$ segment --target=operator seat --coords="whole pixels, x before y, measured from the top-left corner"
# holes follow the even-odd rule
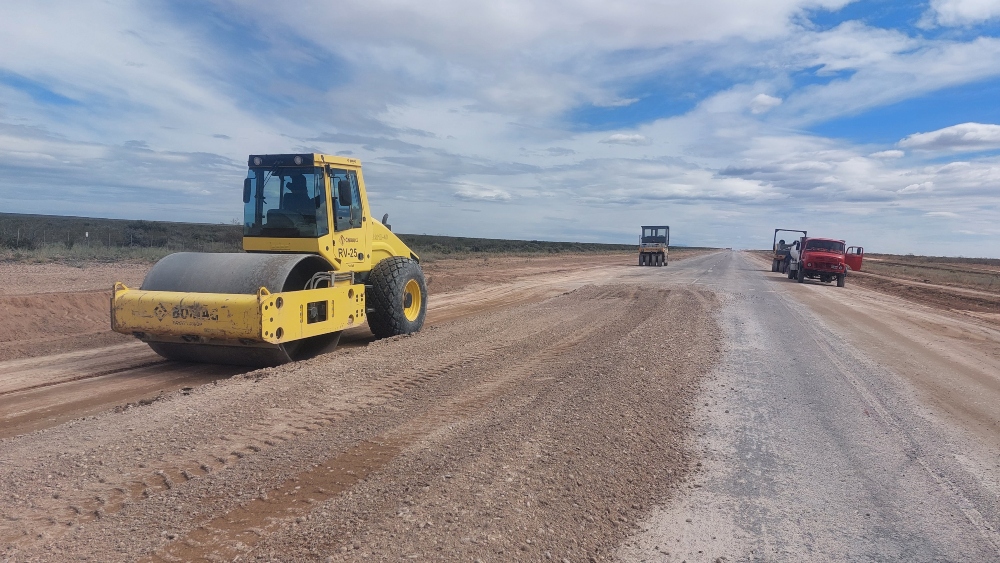
[[[282,209],[291,212],[300,214],[304,217],[315,217],[315,211],[316,207],[314,201],[309,197],[305,177],[301,174],[295,174],[285,186],[289,191],[282,199]]]

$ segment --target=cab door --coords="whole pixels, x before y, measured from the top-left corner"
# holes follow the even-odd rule
[[[334,259],[348,270],[357,270],[367,263],[368,234],[365,223],[365,211],[357,174],[355,170],[330,168],[330,175],[332,202],[335,233],[333,237],[334,250],[333,255]]]
[[[862,263],[864,254],[863,247],[852,246],[847,248],[845,256],[845,262],[852,271],[860,271],[862,268]]]

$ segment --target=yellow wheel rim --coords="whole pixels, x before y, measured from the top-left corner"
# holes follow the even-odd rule
[[[404,315],[408,321],[416,321],[420,313],[422,304],[422,296],[418,282],[412,278],[406,284],[403,293]]]

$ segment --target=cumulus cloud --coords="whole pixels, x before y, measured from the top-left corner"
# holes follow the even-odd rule
[[[797,89],[786,97],[781,112],[799,126],[827,120],[837,116],[848,115],[942,89],[1000,76],[1000,38],[983,36],[967,41],[913,37],[899,30],[874,28],[858,22],[847,22],[831,30],[798,34],[785,50],[781,59],[800,72],[817,67],[816,77],[829,76],[830,80]]]
[[[780,98],[761,93],[754,97],[750,103],[750,109],[753,114],[758,114],[765,113],[778,106],[782,103],[782,99]]]
[[[804,133],[813,125],[940,89],[1000,76],[1000,38],[967,34],[926,36],[851,20],[830,30],[807,22],[814,11],[838,10],[851,0],[711,0],[704,2],[637,0],[610,11],[602,0],[516,0],[488,5],[449,0],[427,4],[409,0],[304,0],[296,10],[275,10],[267,0],[213,0],[195,13],[165,2],[141,7],[118,3],[82,6],[41,2],[11,6],[0,23],[5,38],[0,74],[0,172],[18,180],[0,188],[0,206],[12,211],[92,213],[124,200],[136,217],[227,221],[240,211],[239,192],[247,153],[309,151],[349,154],[363,161],[372,207],[392,213],[403,232],[589,240],[632,240],[635,221],[671,221],[695,243],[730,246],[758,231],[766,234],[776,206],[819,223],[828,219],[844,234],[867,233],[884,245],[898,233],[898,250],[914,244],[913,218],[939,212],[959,213],[970,228],[997,234],[1000,217],[981,203],[1000,185],[1000,158],[981,154],[962,162],[948,162],[929,147],[993,147],[988,129],[951,139],[911,135],[892,150]],[[63,202],[47,202],[25,196],[54,183],[65,186]],[[944,1],[931,4],[936,18],[959,4]],[[544,218],[553,214],[571,219],[552,225]],[[57,7],[68,16],[53,21],[49,15]],[[909,131],[931,129],[916,122]]]
[[[887,150],[875,152],[870,154],[869,157],[873,158],[884,159],[894,159],[901,158],[905,155],[905,151],[900,150],[891,149],[893,150]]]
[[[604,101],[600,101],[593,103],[597,107],[625,107],[631,105],[639,100],[639,98],[618,98],[612,100]]]
[[[935,24],[942,26],[962,26],[974,24],[997,18],[1000,18],[1000,3],[995,0],[931,0],[929,8],[924,14],[920,22],[921,27],[931,27]]]
[[[651,144],[651,140],[645,136],[640,134],[614,134],[600,141],[601,143],[610,144],[617,144],[639,146]]]
[[[511,200],[511,194],[503,189],[492,187],[479,185],[467,184],[455,191],[455,197],[463,200],[472,201],[483,201],[502,202]]]
[[[933,182],[929,181],[911,184],[901,189],[897,190],[897,193],[902,194],[924,193],[932,191],[934,187]]]
[[[1000,148],[1000,125],[968,122],[925,133],[917,133],[906,137],[899,142],[900,147],[930,151],[973,151]]]

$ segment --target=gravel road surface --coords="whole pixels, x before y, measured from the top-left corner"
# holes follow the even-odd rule
[[[890,330],[895,320],[905,332],[904,320],[931,313],[916,305],[882,298],[863,289],[815,283],[798,284],[766,269],[768,265],[743,253],[716,254],[710,274],[689,282],[713,289],[722,305],[718,313],[727,346],[720,362],[704,382],[696,406],[695,433],[703,469],[680,497],[655,512],[617,554],[627,561],[1000,561],[1000,456],[992,441],[984,439],[980,418],[941,417],[941,403],[922,391],[909,363],[884,359],[907,347],[906,340]],[[971,381],[997,392],[1000,372],[984,370],[974,376],[953,368],[978,361],[986,367],[999,340],[993,330],[992,348],[958,361],[926,342],[922,353],[940,363],[939,385],[969,385]],[[878,303],[885,309],[879,319],[852,314],[847,302]],[[939,316],[934,339],[943,341],[954,328],[972,320]],[[952,411],[975,410],[977,395],[950,396]]]
[[[676,493],[696,467],[687,436],[694,393],[721,351],[721,334],[713,313],[718,305],[712,292],[692,286],[672,287],[663,281],[680,274],[682,267],[584,266],[562,273],[466,287],[463,303],[475,303],[462,318],[440,319],[415,336],[352,345],[315,360],[237,375],[55,425],[0,441],[0,559],[121,561],[433,559],[438,560],[606,560],[634,528],[636,521]]]
[[[15,354],[0,364],[0,418],[7,433],[0,438],[0,561],[436,560],[453,561],[1000,561],[1000,463],[996,401],[1000,396],[1000,332],[963,313],[929,310],[858,287],[790,282],[747,253],[717,252],[646,269],[619,261],[604,265],[492,260],[444,263],[431,272],[430,325],[418,335],[375,342],[355,330],[336,353],[305,362],[250,372],[159,361],[135,342],[108,342],[88,351],[68,333],[53,355]],[[72,330],[87,331],[98,307],[84,294]]]

